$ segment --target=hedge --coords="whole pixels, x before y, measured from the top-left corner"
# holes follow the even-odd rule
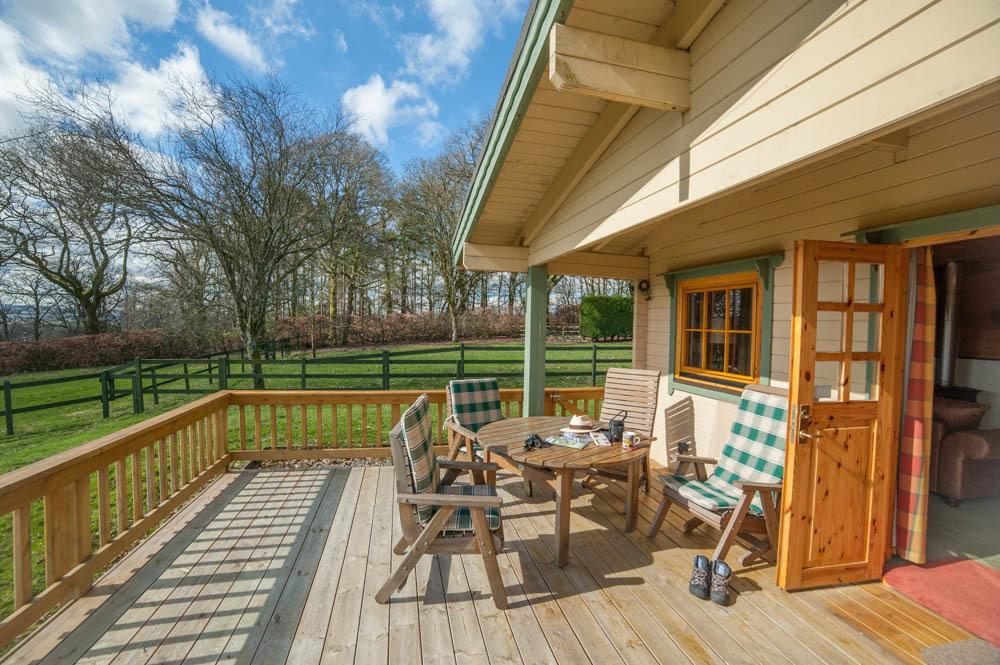
[[[630,338],[632,333],[633,319],[633,298],[626,296],[602,296],[592,295],[583,297],[580,306],[580,334],[595,341],[615,339]]]

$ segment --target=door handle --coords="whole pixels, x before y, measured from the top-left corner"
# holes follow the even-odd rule
[[[798,435],[800,439],[813,440],[819,440],[823,439],[823,435],[813,434],[808,432],[800,429]]]

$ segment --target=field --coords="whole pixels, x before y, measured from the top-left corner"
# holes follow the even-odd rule
[[[64,407],[14,414],[15,436],[4,436],[0,429],[0,474],[112,432],[199,397],[197,392],[218,390],[217,361],[214,366],[211,385],[205,373],[193,374],[208,367],[206,360],[189,362],[188,395],[171,391],[185,391],[185,380],[180,377],[180,366],[165,368],[155,378],[158,388],[153,388],[154,375],[143,369],[144,413],[135,414],[128,381],[116,383],[121,396],[109,402],[109,419],[103,419],[99,400]],[[263,365],[267,388],[300,389],[303,368],[308,389],[383,389],[381,358],[370,358],[378,352],[350,350],[323,351],[317,356],[345,362],[336,364],[312,364],[310,354],[296,354]],[[405,356],[391,358],[389,388],[406,390],[439,389],[457,375],[461,351],[454,345],[413,345],[392,348],[392,353],[407,352]],[[632,354],[620,345],[550,344],[547,351],[547,386],[591,386],[592,359],[597,356],[596,375],[598,386],[608,366],[627,364]],[[505,343],[486,346],[469,346],[465,352],[464,375],[498,376],[502,387],[520,387],[523,355],[519,343]],[[19,408],[100,395],[99,379],[88,379],[34,386],[14,391],[14,405]],[[82,374],[92,374],[108,368],[4,376],[12,384],[44,381]],[[245,378],[238,359],[233,357],[228,388],[252,388],[252,379]]]

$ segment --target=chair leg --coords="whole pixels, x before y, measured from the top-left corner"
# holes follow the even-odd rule
[[[656,536],[660,529],[666,517],[672,502],[664,495],[661,500],[658,508],[648,532],[648,537],[652,538]]]
[[[704,523],[700,518],[692,517],[685,521],[682,527],[682,533],[685,535],[690,535],[696,529]]]
[[[742,495],[724,530],[721,538],[713,554],[713,560],[724,560],[730,548],[735,541],[744,520],[749,510],[754,492],[748,491]]]
[[[471,514],[480,552],[483,558],[484,564],[496,608],[503,610],[507,608],[507,597],[501,573],[497,559],[497,554],[492,536],[487,523],[484,508],[472,508]]]
[[[762,556],[773,563],[774,561],[774,553],[777,546],[777,541],[780,522],[778,518],[773,493],[761,491],[760,494],[768,540],[768,551],[762,552]]]
[[[401,537],[393,548],[393,553],[400,556],[404,555],[406,552],[408,543],[405,537]]]
[[[526,478],[522,478],[524,492],[527,497],[533,497],[533,491],[532,482]]]
[[[375,598],[377,603],[382,604],[387,603],[393,592],[402,586],[420,559],[437,536],[454,510],[452,506],[442,506],[421,533],[397,568],[385,582],[376,594]]]
[[[648,495],[650,491],[651,474],[651,470],[649,458],[648,456],[643,459],[643,482],[644,492]]]

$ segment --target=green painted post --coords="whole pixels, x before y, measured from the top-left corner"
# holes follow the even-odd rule
[[[144,413],[144,407],[142,389],[142,371],[141,360],[137,359],[134,363],[132,382],[133,410],[134,414]]]
[[[220,362],[219,369],[219,389],[224,390],[228,389],[229,364],[230,360],[228,353],[228,351],[222,362]]]
[[[12,394],[11,384],[9,380],[4,380],[3,383],[4,405],[5,412],[6,434],[11,437],[14,433]]]
[[[212,377],[213,364],[210,356],[209,355],[207,365],[207,374],[209,386],[213,384],[213,375]]]
[[[459,347],[459,354],[458,377],[460,379],[465,379],[465,346],[464,342],[460,342]]]
[[[382,349],[382,390],[390,390],[390,355],[388,350]]]
[[[158,383],[156,374],[156,370],[155,366],[151,368],[151,377],[153,396],[154,400],[154,404],[159,404],[159,400]]]
[[[185,391],[190,393],[189,366],[187,362],[184,362],[183,365],[184,381]]]
[[[109,382],[110,384],[109,372],[106,370],[100,374],[101,399],[102,411],[102,417],[107,420],[110,416]]]
[[[591,364],[591,376],[592,386],[596,386],[597,376],[597,348],[596,343],[592,343]]]
[[[543,416],[545,411],[545,361],[548,303],[548,291],[547,266],[542,265],[529,267],[526,280],[527,297],[525,323],[524,375],[523,383],[525,416]]]
[[[306,364],[306,359],[302,357],[300,364],[300,389],[305,391],[306,387],[306,373],[307,369]]]

